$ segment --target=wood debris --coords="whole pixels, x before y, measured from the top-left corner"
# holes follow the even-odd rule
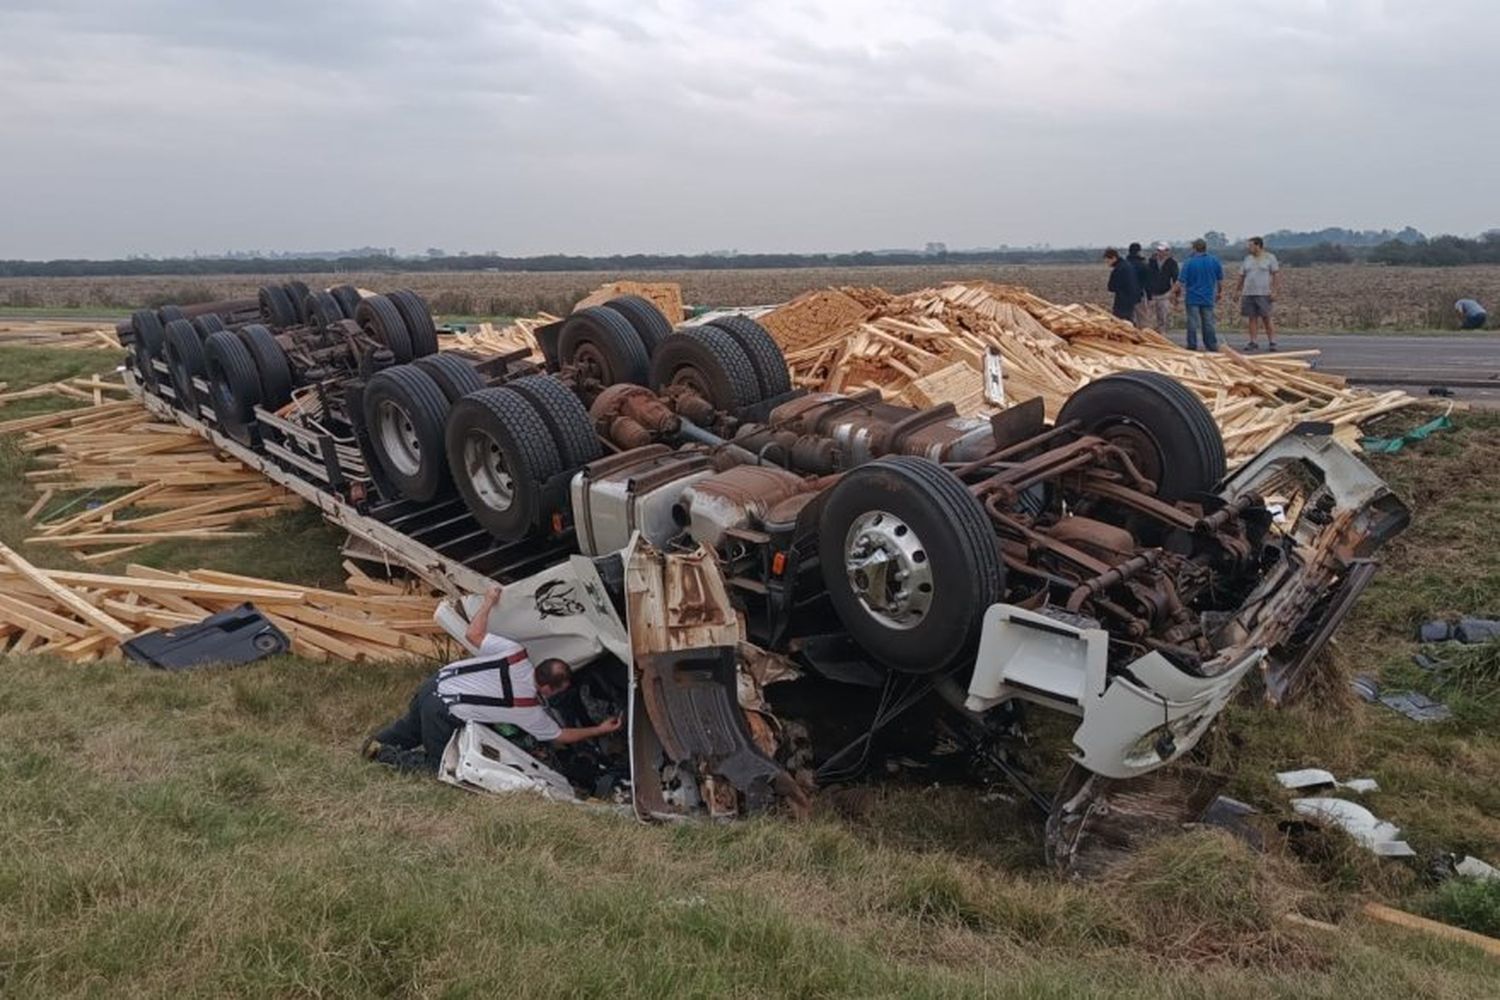
[[[72,320],[0,320],[0,345],[14,345],[90,349],[104,349],[123,350],[113,323],[83,322]]]
[[[236,526],[302,506],[301,498],[224,455],[190,429],[157,421],[136,399],[109,399],[125,387],[96,377],[37,387],[22,393],[80,398],[90,405],[0,422],[0,434],[20,434],[19,446],[39,466],[23,475],[42,495],[25,516],[37,529],[26,543],[68,548],[85,561],[99,561],[125,554],[139,546],[169,539],[207,539],[245,536]]]
[[[600,305],[612,298],[627,295],[639,296],[652,302],[674,327],[685,319],[685,309],[680,285],[672,282],[641,282],[622,280],[604,284],[574,305],[575,310]]]
[[[899,296],[869,288],[830,289],[809,293],[759,318],[784,347],[795,385],[821,391],[849,392],[878,387],[892,400],[921,408],[951,400],[964,415],[983,415],[1001,408],[985,400],[982,377],[987,350],[1000,354],[1005,405],[1040,396],[1053,419],[1069,395],[1087,382],[1119,371],[1155,370],[1177,379],[1202,398],[1220,424],[1231,465],[1247,459],[1300,421],[1325,421],[1334,424],[1336,438],[1356,448],[1360,423],[1416,401],[1401,391],[1376,394],[1348,387],[1342,378],[1312,370],[1309,360],[1317,351],[1291,351],[1248,358],[1226,347],[1216,354],[1190,352],[1153,331],[1140,329],[1093,305],[1056,305],[1018,286],[977,282],[952,283]]]
[[[558,321],[558,317],[543,313],[535,317],[519,318],[501,328],[487,322],[466,327],[463,331],[441,334],[439,340],[441,350],[465,350],[488,355],[506,354],[518,350],[526,349],[534,360],[540,361],[543,355],[535,335],[536,328]]]
[[[393,584],[389,593],[359,594],[307,587],[205,569],[175,573],[131,564],[123,576],[37,568],[0,544],[0,652],[53,653],[73,660],[120,659],[119,643],[141,632],[187,625],[249,601],[291,639],[291,652],[312,660],[362,663],[418,658],[436,660],[448,656],[450,640],[433,619],[437,598],[405,592]],[[361,587],[376,588],[383,582],[360,577]]]

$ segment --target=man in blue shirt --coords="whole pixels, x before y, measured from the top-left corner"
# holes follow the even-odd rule
[[[1198,331],[1202,329],[1204,350],[1217,351],[1217,341],[1215,319],[1215,307],[1222,297],[1223,268],[1218,258],[1208,253],[1205,240],[1200,238],[1192,242],[1193,252],[1181,268],[1178,283],[1172,292],[1174,305],[1185,292],[1186,311],[1187,348],[1198,351]]]
[[[1459,316],[1462,330],[1473,330],[1483,328],[1488,318],[1487,313],[1480,303],[1470,297],[1458,300],[1455,304],[1455,309]]]

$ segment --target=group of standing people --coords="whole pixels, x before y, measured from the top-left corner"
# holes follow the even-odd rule
[[[1150,259],[1143,257],[1140,243],[1131,243],[1124,258],[1112,247],[1102,255],[1111,269],[1107,289],[1113,295],[1113,314],[1142,328],[1150,327],[1165,335],[1168,331],[1172,308],[1185,300],[1188,349],[1199,350],[1200,333],[1204,351],[1218,350],[1215,310],[1223,295],[1224,270],[1221,261],[1209,252],[1204,239],[1192,242],[1192,255],[1179,266],[1168,243],[1158,242]],[[1279,264],[1274,254],[1266,250],[1262,237],[1252,237],[1238,279],[1241,315],[1247,318],[1248,341],[1242,350],[1259,351],[1258,335],[1264,330],[1267,350],[1277,351],[1272,315],[1274,300],[1279,288]]]

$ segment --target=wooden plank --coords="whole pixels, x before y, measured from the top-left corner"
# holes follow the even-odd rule
[[[27,510],[23,516],[24,521],[30,522],[34,520],[53,498],[54,494],[54,490],[49,488],[42,491],[39,497]]]
[[[122,508],[130,506],[139,500],[148,497],[166,488],[163,483],[152,483],[132,491],[92,509],[87,510],[60,522],[41,525],[42,535],[53,535],[65,532],[73,527],[104,516]]]
[[[81,637],[93,632],[89,626],[37,608],[10,594],[0,593],[0,617],[48,640],[60,639],[66,636]]]
[[[1436,937],[1469,945],[1478,949],[1492,957],[1500,958],[1500,940],[1481,934],[1425,918],[1375,902],[1366,902],[1362,908],[1362,914],[1377,921],[1425,933]]]
[[[95,533],[57,536],[33,536],[26,540],[28,544],[49,544],[64,547],[88,547],[100,544],[146,543],[174,539],[215,539],[257,537],[255,532],[205,529],[152,532]]]
[[[120,640],[128,638],[135,633],[132,629],[90,604],[65,586],[53,581],[44,573],[25,560],[10,547],[0,543],[0,558],[14,569],[19,575],[44,588],[67,609],[89,623]]]

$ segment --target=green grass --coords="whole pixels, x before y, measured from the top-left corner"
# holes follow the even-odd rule
[[[124,308],[100,306],[53,306],[41,307],[0,305],[0,319],[99,319],[122,320],[129,317],[131,311]]]
[[[1218,831],[1193,831],[1149,847],[1099,884],[1070,884],[1043,867],[1037,819],[1013,799],[955,786],[857,787],[820,794],[809,822],[772,817],[731,825],[644,826],[619,815],[516,798],[474,796],[368,765],[354,753],[358,738],[401,708],[422,667],[318,665],[288,658],[225,671],[178,675],[14,656],[0,667],[0,996],[629,996],[1474,997],[1500,992],[1500,967],[1468,948],[1350,919],[1356,897],[1368,894],[1478,930],[1493,931],[1494,889],[1428,885],[1422,864],[1378,861],[1336,835],[1314,836],[1258,855]],[[1500,565],[1487,531],[1500,487],[1500,418],[1472,413],[1447,432],[1375,464],[1417,506],[1417,525],[1385,553],[1388,565],[1342,633],[1316,697],[1286,712],[1236,704],[1206,749],[1235,792],[1275,818],[1285,807],[1273,770],[1313,764],[1382,782],[1367,804],[1402,825],[1424,856],[1446,850],[1500,860],[1500,748],[1494,659],[1477,651],[1442,685],[1409,665],[1414,624],[1435,613],[1496,607]],[[337,579],[337,534],[302,512],[258,524],[259,538],[152,547],[131,558],[162,566],[210,566],[319,584]],[[1391,684],[1425,685],[1456,707],[1453,723],[1424,727],[1348,696],[1342,679],[1370,668]],[[24,536],[24,455],[0,445],[0,538]],[[59,377],[89,352],[0,352],[37,381]],[[1332,933],[1288,924],[1287,912],[1345,923]],[[27,552],[67,563],[65,552]]]

